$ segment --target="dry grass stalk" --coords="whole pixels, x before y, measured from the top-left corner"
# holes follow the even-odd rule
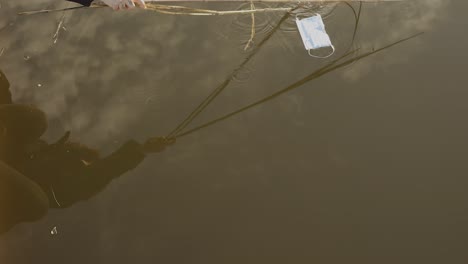
[[[246,51],[253,43],[254,38],[256,33],[255,28],[255,15],[253,12],[251,15],[252,24],[251,27],[251,33],[250,38],[246,44],[244,48],[244,51]],[[255,10],[255,6],[253,1],[251,1],[251,10]]]
[[[165,14],[176,15],[208,16],[232,15],[245,14],[250,14],[272,12],[289,12],[292,8],[263,8],[259,9],[239,10],[221,11],[217,10],[205,9],[193,8],[182,6],[171,5],[167,5],[152,3],[147,3],[147,10]],[[48,13],[64,11],[69,11],[84,8],[80,6],[81,7],[76,7],[60,9],[48,9],[31,11],[21,12],[17,15],[30,15]],[[107,6],[103,4],[93,4],[90,8],[102,8]]]

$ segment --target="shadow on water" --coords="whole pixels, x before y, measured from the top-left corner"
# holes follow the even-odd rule
[[[4,233],[19,223],[35,221],[43,217],[50,208],[66,208],[70,207],[78,202],[88,200],[104,189],[112,180],[137,167],[143,160],[147,154],[162,152],[167,146],[172,145],[176,141],[158,137],[148,139],[145,143],[140,144],[133,140],[124,143],[118,150],[106,157],[101,158],[98,151],[82,144],[70,141],[70,132],[66,132],[57,142],[50,144],[41,139],[47,128],[47,123],[45,113],[31,105],[15,103],[12,101],[9,82],[5,75],[0,70],[0,198],[0,233]]]
[[[0,262],[16,264],[38,262],[57,263],[141,263],[284,263],[295,262],[344,263],[431,263],[426,250],[443,246],[424,232],[437,229],[440,237],[454,245],[460,244],[436,224],[452,221],[436,212],[456,211],[454,204],[430,192],[429,188],[445,188],[451,200],[467,198],[457,188],[436,177],[437,166],[460,165],[443,159],[426,145],[435,142],[448,151],[467,145],[461,140],[456,148],[443,145],[443,131],[431,138],[440,129],[439,122],[453,128],[441,108],[434,112],[435,99],[419,100],[421,94],[441,92],[426,81],[421,90],[417,84],[425,79],[431,64],[412,67],[426,51],[408,52],[431,36],[416,38],[415,32],[430,31],[435,14],[443,12],[441,1],[379,4],[341,3],[300,5],[257,3],[256,8],[292,8],[290,12],[256,13],[254,25],[251,15],[204,17],[158,15],[140,12],[115,14],[107,10],[82,10],[21,17],[3,15],[7,7],[11,15],[26,10],[62,8],[45,0],[33,4],[22,1],[3,4],[0,12],[0,67],[7,73],[0,72],[0,213]],[[294,24],[295,16],[308,16],[321,13],[338,52],[328,60],[310,59],[304,49]],[[250,3],[189,4],[190,7],[218,10],[248,10]],[[409,20],[388,26],[399,15]],[[254,41],[249,49],[243,50],[253,33]],[[64,26],[57,40],[52,35]],[[70,258],[78,251],[87,253]],[[405,64],[413,55],[416,61]]]

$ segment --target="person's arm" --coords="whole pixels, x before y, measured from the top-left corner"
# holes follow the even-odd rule
[[[83,176],[81,187],[82,188],[81,199],[88,199],[101,191],[114,179],[134,169],[143,161],[146,156],[146,154],[162,152],[166,147],[175,143],[175,139],[157,138],[152,138],[141,144],[133,140],[127,142],[116,151],[110,155],[106,157],[93,162],[85,167],[83,170]]]
[[[110,155],[94,162],[93,162],[85,167],[84,172],[89,180],[89,187],[96,190],[92,192],[98,192],[112,180],[134,169],[143,161],[146,156],[142,145],[132,140],[127,142],[116,151]]]
[[[51,206],[57,208],[61,207],[66,208],[71,206],[77,202],[89,199],[100,192],[114,179],[134,169],[144,160],[145,156],[142,145],[132,140],[126,143],[113,153],[106,157],[95,161],[88,165],[83,161],[80,167],[67,172],[58,179],[52,185],[56,197],[51,197],[57,200],[58,204],[51,203]]]
[[[128,141],[115,152],[104,158],[96,160],[89,164],[83,163],[80,168],[69,172],[69,175],[60,179],[54,187],[60,207],[68,207],[79,201],[86,200],[94,196],[103,190],[111,181],[128,172],[136,168],[144,159],[147,153],[155,153],[163,151],[166,147],[175,143],[175,139],[155,138],[151,138],[142,145],[133,140]]]

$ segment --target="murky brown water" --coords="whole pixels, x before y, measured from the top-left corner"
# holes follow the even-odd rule
[[[467,263],[468,203],[467,98],[467,44],[465,11],[468,5],[465,1],[419,0],[395,3],[365,4],[354,47],[367,51],[422,31],[424,35],[327,75],[285,95],[225,121],[182,138],[166,152],[149,156],[138,168],[114,181],[96,197],[67,209],[53,210],[38,222],[19,225],[0,237],[0,263],[16,264],[23,263],[293,263]],[[200,17],[162,15],[149,12],[114,12],[103,10],[83,10],[66,13],[65,28],[54,45],[53,36],[62,13],[22,17],[15,16],[18,11],[67,6],[52,0],[18,1],[0,1],[0,66],[10,81],[15,102],[35,104],[47,113],[50,127],[44,138],[53,142],[67,130],[72,130],[72,139],[94,147],[107,155],[129,139],[142,141],[151,136],[166,135],[251,52],[242,50],[250,35],[250,16]],[[283,88],[330,61],[309,58],[291,19],[269,40],[236,79],[193,125],[201,124]],[[312,11],[326,14],[325,24],[337,49],[336,59],[349,47],[354,25],[354,15],[348,6],[339,3],[335,8],[325,7]],[[256,44],[269,33],[282,14],[257,15]],[[236,9],[249,6],[235,3],[193,4],[189,6],[220,9]],[[50,235],[55,226],[58,234]]]

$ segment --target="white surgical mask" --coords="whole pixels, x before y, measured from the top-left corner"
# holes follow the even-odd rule
[[[335,48],[332,43],[329,36],[326,32],[325,27],[321,15],[318,14],[308,18],[300,19],[296,17],[296,23],[305,47],[308,52],[310,56],[318,58],[327,58],[333,55],[335,51]],[[325,48],[329,46],[332,50],[331,54],[323,57],[317,56],[311,54],[311,50],[322,48]]]

